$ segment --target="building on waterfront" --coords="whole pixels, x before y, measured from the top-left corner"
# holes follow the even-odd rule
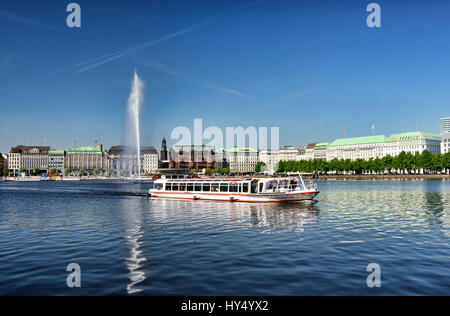
[[[314,149],[317,143],[309,143],[304,149],[299,151],[299,153],[296,158],[296,160],[310,160],[314,159]]]
[[[167,146],[165,137],[163,137],[161,147],[159,164],[159,168],[161,169],[165,169],[169,168],[169,163]]]
[[[385,147],[385,151],[384,155],[388,155],[395,156],[399,154],[403,151],[409,153],[415,154],[417,151],[420,155],[423,151],[427,150],[433,154],[441,152],[441,136],[438,134],[429,133],[417,131],[418,132],[407,132],[398,134],[394,134],[389,137],[386,142]]]
[[[167,148],[166,141],[165,137],[163,137],[162,142],[160,154],[160,160],[163,161],[167,161],[168,159],[168,153]]]
[[[450,117],[445,117],[447,118],[440,118],[440,133],[441,135],[445,133],[450,133]]]
[[[306,152],[304,147],[301,147],[300,149],[299,147],[298,154],[296,157],[296,160],[305,160],[305,156]]]
[[[384,151],[387,139],[386,135],[376,135],[372,136],[359,137],[351,138],[347,138],[337,139],[331,143],[327,145],[326,158],[328,161],[334,159],[348,159],[355,160],[359,158],[367,160],[371,158],[382,157],[385,155]]]
[[[109,162],[108,168],[113,176],[130,176],[142,174],[153,174],[159,169],[159,160],[158,153],[154,147],[150,146],[141,148],[139,160],[138,158],[137,149],[133,147],[121,146],[112,146],[108,152]],[[139,161],[140,163],[141,170],[139,170]]]
[[[48,172],[48,153],[50,148],[47,146],[28,146],[18,145],[20,146],[12,147],[8,157],[8,168],[12,170],[12,173],[17,174],[22,170],[29,174],[33,173],[37,168],[42,172]]]
[[[66,152],[63,150],[49,150],[48,155],[48,165],[49,173],[52,169],[56,170],[56,172],[60,173],[64,172]]]
[[[142,148],[143,162],[143,170],[145,174],[153,174],[158,170],[159,166],[159,156],[157,151],[154,147],[150,146]]]
[[[84,170],[89,172],[93,172],[97,170],[101,172],[106,172],[108,165],[108,158],[105,152],[104,152],[101,144],[95,146],[77,146],[71,149],[67,153],[65,163],[65,167],[73,171],[78,170]]]
[[[20,153],[16,152],[10,152],[8,155],[8,169],[12,170],[11,171],[11,174],[17,175],[18,174],[21,167],[20,162]]]
[[[278,151],[266,150],[261,150],[259,153],[259,161],[264,163],[266,166],[268,172],[270,173],[274,173],[277,169],[278,163],[280,159],[279,158],[279,153]]]
[[[229,164],[230,172],[233,173],[250,173],[255,171],[255,167],[258,161],[258,150],[251,148],[238,148],[236,147],[227,151],[227,159]]]
[[[313,151],[313,155],[314,159],[319,159],[326,160],[327,156],[327,150],[329,143],[325,142],[320,142],[322,143],[317,143],[314,147]]]
[[[177,145],[170,149],[169,154],[169,168],[174,169],[186,169],[190,170],[194,169],[201,170],[207,168],[213,169],[217,168],[217,159],[215,149],[211,146],[204,146],[206,145],[197,146],[193,145],[189,146]]]
[[[450,132],[442,134],[441,143],[441,152],[442,154],[446,154],[446,153],[450,152]]]
[[[384,135],[378,135],[361,137],[337,139],[327,146],[326,155],[326,160],[339,159],[346,159],[355,160],[359,158],[367,160],[371,158],[381,158],[388,155],[393,156],[397,156],[402,152],[415,154],[416,152],[420,154],[426,150],[432,153],[436,153],[441,152],[441,137],[437,134],[422,132],[409,132],[394,134],[388,137]]]
[[[280,147],[278,153],[278,161],[283,160],[283,161],[296,160],[297,155],[299,154],[299,150],[294,146],[282,146],[284,147]]]

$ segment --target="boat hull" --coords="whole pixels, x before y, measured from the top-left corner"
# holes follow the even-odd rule
[[[239,194],[203,192],[196,193],[194,192],[172,192],[153,190],[149,190],[149,196],[153,198],[179,199],[192,200],[226,201],[235,202],[271,203],[292,202],[311,200],[320,192],[318,191],[306,191],[286,193],[272,193],[250,194]]]

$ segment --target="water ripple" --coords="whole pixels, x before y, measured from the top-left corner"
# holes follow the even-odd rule
[[[1,257],[0,280],[0,294],[5,295],[178,295],[241,295],[389,294],[448,294],[450,269],[450,181],[319,181],[321,191],[315,203],[296,203],[280,205],[150,199],[145,196],[148,185],[129,185],[120,182],[83,182],[76,183],[0,183],[0,253]],[[382,271],[382,288],[370,290],[366,285],[366,266],[373,262],[380,264]],[[80,264],[82,273],[82,288],[66,288],[66,266],[73,262]]]

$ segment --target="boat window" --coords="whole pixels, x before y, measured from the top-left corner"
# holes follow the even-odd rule
[[[220,191],[219,190],[219,183],[212,183],[211,187],[211,191],[216,192]]]
[[[260,193],[263,192],[263,187],[264,183],[260,183],[259,187],[259,191]]]
[[[172,189],[172,184],[170,183],[166,183],[166,189],[167,191],[171,191]]]
[[[297,187],[297,182],[293,180],[290,181],[291,187],[292,189],[296,189]]]
[[[229,188],[229,192],[238,192],[238,188],[237,184],[233,184],[235,185],[230,185]]]
[[[257,193],[257,182],[252,182],[251,185],[251,193]]]
[[[194,189],[194,184],[192,183],[188,183],[187,186],[187,191],[191,191],[191,193]]]
[[[157,183],[156,182],[155,187],[157,190],[161,190],[163,186],[163,184],[161,183]]]
[[[242,192],[244,193],[248,193],[249,184],[247,183],[243,183],[242,186]]]
[[[288,181],[285,180],[281,180],[279,183],[279,188],[287,188],[288,186]]]
[[[203,191],[205,192],[209,192],[211,188],[211,187],[210,183],[203,183]]]
[[[202,187],[202,184],[200,183],[195,183],[195,191],[201,191]]]
[[[228,183],[221,183],[220,186],[220,192],[228,192]]]
[[[180,183],[180,191],[186,191],[186,183]]]
[[[172,186],[172,191],[179,191],[179,184],[177,183],[173,183]]]
[[[277,188],[277,181],[269,181],[271,182],[267,182],[266,185],[266,190],[271,191]]]

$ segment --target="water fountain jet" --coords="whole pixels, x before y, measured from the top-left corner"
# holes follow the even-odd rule
[[[137,160],[138,176],[139,182],[141,179],[141,163],[140,154],[141,150],[140,137],[140,116],[141,108],[143,101],[143,87],[144,85],[142,81],[135,70],[131,87],[131,92],[128,100],[127,107],[127,116],[128,120],[127,133],[128,134],[127,141],[130,145],[136,147]]]

